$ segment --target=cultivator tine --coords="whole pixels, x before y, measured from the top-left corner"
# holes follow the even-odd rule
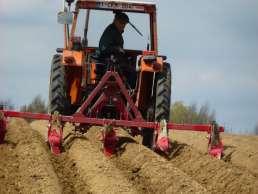
[[[0,110],[0,144],[4,143],[4,140],[6,132],[6,119],[3,112]]]
[[[168,136],[169,132],[167,127],[167,123],[164,119],[160,121],[160,130],[159,128],[158,135],[156,145],[156,149],[157,149],[167,154],[168,153],[170,148],[169,135]]]
[[[63,130],[63,126],[61,122],[59,113],[56,111],[51,117],[51,119],[48,128],[48,140],[50,147],[52,153],[56,155],[59,155],[61,153],[62,139]]]
[[[118,136],[117,138],[116,133],[115,131],[111,125],[105,125],[101,132],[101,140],[103,143],[102,147],[103,149],[104,154],[109,157],[112,155],[116,153],[116,149],[118,141]]]
[[[209,135],[208,152],[210,155],[216,158],[221,159],[223,152],[223,144],[221,140],[220,135],[219,129],[217,124],[214,120],[214,122],[212,122],[211,130]]]

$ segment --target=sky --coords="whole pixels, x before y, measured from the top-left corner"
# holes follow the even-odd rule
[[[258,0],[161,0],[157,2],[158,11],[158,22],[159,50],[160,54],[166,55],[172,67],[172,102],[182,101],[187,105],[195,103],[201,105],[208,103],[211,109],[215,109],[217,121],[227,129],[235,133],[252,133],[258,120]],[[30,103],[33,98],[39,93],[47,102],[49,75],[51,60],[56,48],[63,47],[63,26],[57,23],[57,13],[61,8],[61,0],[0,0],[0,41],[2,45],[0,49],[0,99],[10,99],[17,108],[22,105]],[[99,25],[97,32],[101,33],[106,25]],[[124,41],[128,39],[133,38],[129,34]],[[137,26],[138,20],[134,18],[134,22]],[[128,40],[131,43],[139,43],[136,41]],[[143,30],[143,26],[139,25]]]

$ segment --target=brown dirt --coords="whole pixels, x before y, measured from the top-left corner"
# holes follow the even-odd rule
[[[127,135],[125,138],[126,133],[119,131],[125,137],[120,139],[124,149],[119,151],[120,155],[109,158],[105,157],[101,151],[101,142],[98,140],[99,128],[93,127],[84,135],[78,136],[74,135],[70,136],[65,143],[66,152],[70,160],[73,160],[84,182],[88,185],[89,189],[92,193],[176,193],[180,192],[187,193],[191,192],[206,193],[206,189],[198,183],[190,178],[184,173],[170,164],[163,158],[151,151],[145,148]],[[31,127],[39,131],[45,130],[47,123],[41,121],[31,122]],[[72,127],[68,125],[64,130],[65,135],[70,132]]]
[[[258,142],[257,136],[240,136],[223,134],[222,138],[225,145],[225,152],[222,160],[213,159],[207,155],[207,134],[195,132],[174,132],[170,135],[174,139],[173,148],[177,151],[172,158],[171,162],[200,183],[213,193],[219,192],[234,193],[258,193],[258,175],[257,177],[258,152],[257,148]]]
[[[1,173],[0,180],[1,185],[0,189],[0,193],[61,193],[61,188],[58,182],[58,179],[49,159],[49,155],[47,149],[45,145],[40,139],[39,135],[34,131],[32,131],[28,123],[23,120],[18,119],[16,120],[10,120],[8,124],[8,130],[6,139],[6,143],[0,146],[1,151],[0,164]]]
[[[258,136],[237,135],[233,135],[222,133],[222,139],[224,146],[224,152],[223,161],[224,161],[240,168],[247,170],[252,174],[258,178]],[[179,142],[184,143],[194,148],[202,153],[207,153],[207,134],[199,132],[185,132],[173,131],[171,134],[171,139]]]
[[[122,148],[117,156],[110,159],[114,166],[123,172],[126,177],[135,185],[139,192],[146,193],[193,193],[205,193],[207,190],[194,180],[177,168],[163,158],[138,143],[124,132],[121,130],[118,131],[118,136],[120,136],[120,144]],[[101,145],[97,138],[99,129],[97,128],[91,128],[87,135],[89,141],[100,149]]]
[[[118,130],[120,149],[117,155],[110,158],[105,157],[101,151],[101,144],[98,138],[99,128],[93,126],[85,135],[72,134],[64,143],[64,149],[67,150],[58,157],[51,155],[45,142],[46,136],[47,123],[43,121],[34,121],[29,125],[26,121],[18,119],[12,119],[9,123],[8,131],[5,144],[0,145],[0,194],[5,193],[258,193],[258,182],[256,170],[251,169],[257,169],[257,141],[256,137],[230,136],[224,136],[226,149],[224,159],[220,161],[206,155],[207,140],[203,134],[191,133],[184,134],[176,132],[172,134],[173,144],[173,148],[175,152],[171,160],[166,159],[144,147],[137,141],[141,138],[134,139],[121,130]],[[71,132],[72,126],[68,124],[65,129],[65,135]]]

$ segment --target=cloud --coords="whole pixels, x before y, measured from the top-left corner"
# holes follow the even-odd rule
[[[32,13],[32,12],[36,13],[41,11],[41,9],[47,6],[51,5],[55,7],[56,7],[59,3],[61,7],[61,0],[57,1],[49,0],[21,0],[23,1],[17,0],[1,0],[0,5],[1,14],[6,15],[19,15],[23,13],[28,13],[28,12]]]
[[[32,25],[43,24],[47,25],[47,22],[49,22],[54,19],[52,18],[54,17],[56,21],[56,15],[57,11],[62,7],[58,4],[61,4],[61,1],[43,0],[21,0],[23,1],[15,0],[1,0],[0,5],[0,23],[2,24],[6,24],[19,26],[24,25]]]

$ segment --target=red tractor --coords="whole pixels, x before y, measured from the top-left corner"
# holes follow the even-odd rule
[[[126,88],[123,92],[121,88],[112,84],[102,88],[96,95],[84,111],[86,117],[130,120],[141,119],[148,121],[161,121],[162,119],[169,120],[171,89],[171,73],[170,64],[166,62],[166,57],[158,54],[156,14],[156,8],[155,4],[149,3],[134,3],[122,1],[106,1],[78,0],[75,4],[75,9],[73,12],[65,11],[59,13],[59,21],[64,24],[65,34],[65,45],[63,49],[56,49],[60,53],[53,56],[52,62],[49,92],[49,113],[56,111],[64,115],[74,114],[76,111],[92,93],[92,92],[101,81],[96,73],[96,69],[106,66],[108,71],[116,73],[121,79]],[[123,74],[116,61],[108,58],[100,64],[95,56],[98,46],[89,45],[88,31],[91,27],[90,15],[93,10],[96,10],[105,17],[104,12],[114,12],[139,13],[148,15],[150,25],[145,27],[149,28],[150,36],[150,42],[148,46],[148,50],[131,50],[125,49],[125,57],[129,59],[127,65],[132,71],[135,84],[130,86],[127,82],[127,78]],[[143,144],[148,146],[152,145],[153,130],[147,129],[142,129],[143,139]],[[85,19],[83,29],[83,33],[80,37],[75,35],[78,25],[78,17]],[[132,104],[130,105],[123,93],[129,94]],[[68,1],[69,7],[69,11],[72,1]],[[132,26],[138,31],[135,31],[141,34],[133,24]],[[138,109],[134,112],[132,108],[135,107]],[[71,23],[71,29],[69,32],[69,23]],[[113,76],[110,76],[108,81],[111,81]],[[95,18],[92,18],[93,22]]]
[[[93,125],[104,126],[102,133],[102,139],[105,153],[112,154],[115,150],[118,138],[113,127],[123,127],[132,135],[142,135],[144,145],[152,149],[168,153],[170,149],[170,145],[168,133],[168,129],[181,130],[203,131],[209,133],[208,151],[210,155],[220,158],[223,151],[223,146],[218,133],[225,131],[223,127],[219,127],[216,123],[206,124],[183,124],[167,123],[169,120],[171,97],[171,68],[170,64],[166,62],[166,56],[160,55],[158,51],[156,7],[155,3],[149,3],[126,1],[92,0],[67,0],[64,3],[64,11],[58,13],[58,22],[64,25],[64,48],[58,48],[52,60],[49,89],[49,114],[43,114],[3,110],[0,120],[3,124],[0,128],[0,134],[4,137],[6,125],[5,117],[18,117],[49,120],[48,139],[52,152],[56,154],[60,153],[63,140],[63,126],[64,122],[69,122],[75,124],[75,128],[81,132]],[[148,26],[147,31],[149,35],[148,42],[142,49],[124,49],[124,57],[128,59],[126,66],[131,69],[131,73],[129,77],[124,72],[119,61],[113,54],[104,59],[100,60],[96,55],[98,48],[97,44],[91,45],[92,39],[96,38],[97,28],[93,30],[93,36],[88,37],[88,32],[91,28],[89,24],[99,24],[94,19],[90,20],[91,13],[97,13],[103,14],[102,19],[108,14],[112,15],[119,12],[143,16],[149,20],[144,22]],[[130,22],[129,22],[135,34],[143,34]],[[104,73],[100,76],[97,70],[105,68]],[[127,40],[137,45],[138,40]],[[0,138],[0,144],[4,139]],[[133,84],[128,82],[133,80]],[[79,26],[84,26],[80,29],[79,30]]]

